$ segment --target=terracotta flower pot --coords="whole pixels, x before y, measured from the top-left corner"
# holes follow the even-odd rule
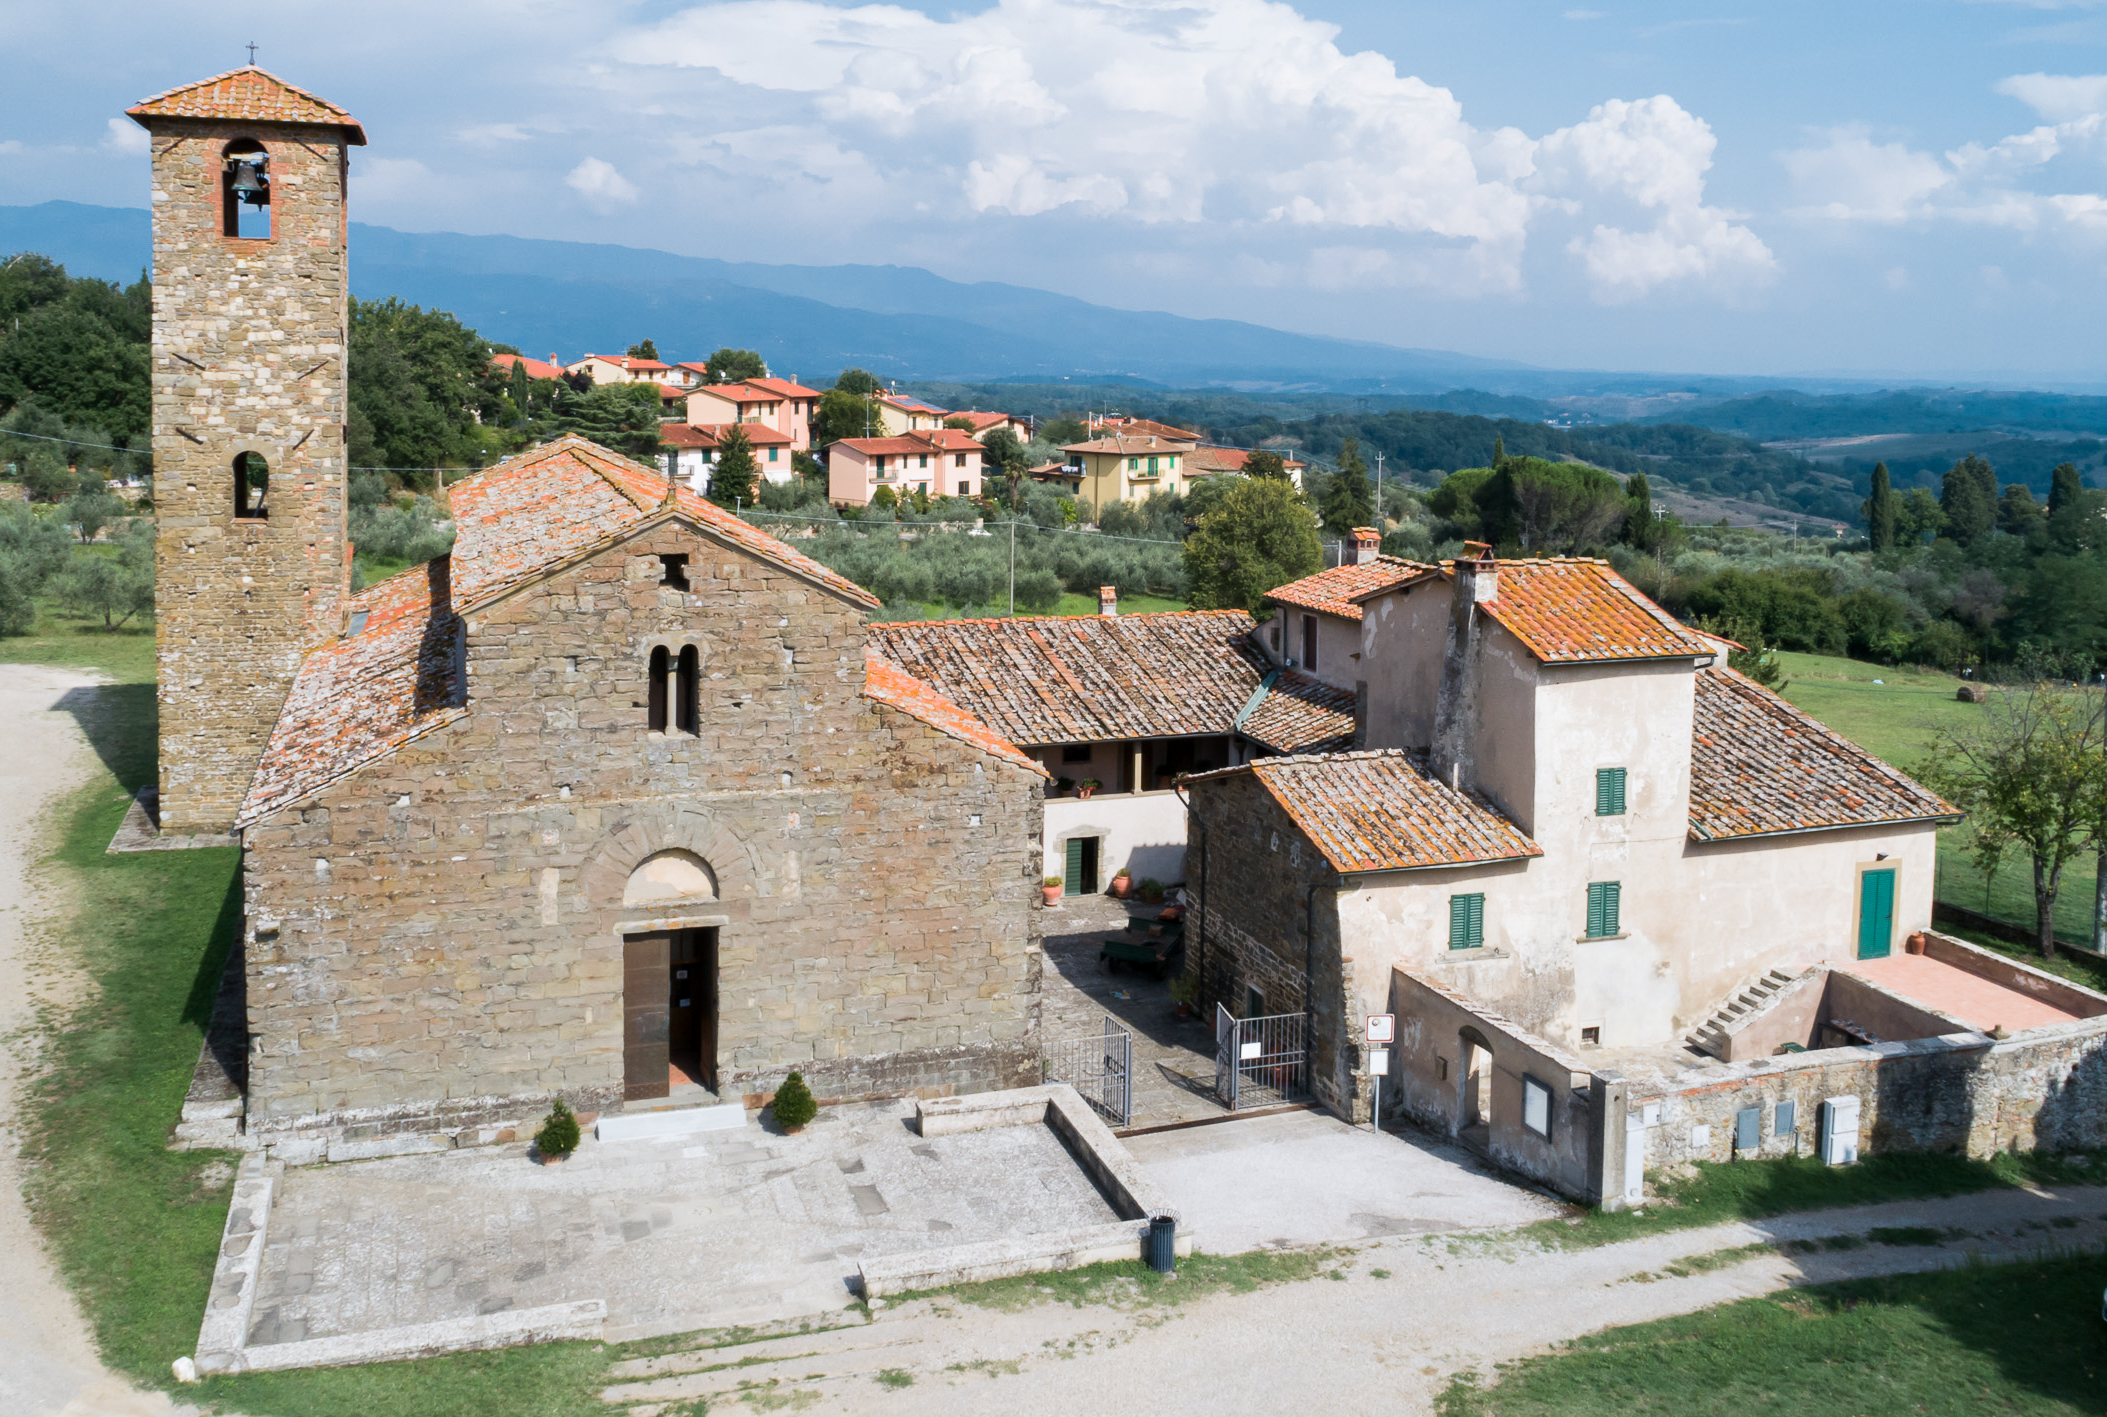
[[[1061,897],[1063,890],[1062,886],[1042,886],[1042,893],[1044,905],[1051,906],[1057,903]]]
[[[1110,893],[1116,898],[1124,900],[1132,894],[1133,884],[1131,877],[1122,875],[1113,877],[1110,883]]]
[[[556,1165],[566,1162],[572,1154],[567,1152],[555,1154],[537,1152],[540,1164],[545,1166]]]

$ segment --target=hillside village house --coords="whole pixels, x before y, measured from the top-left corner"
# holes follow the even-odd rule
[[[940,428],[948,415],[946,411],[922,400],[895,392],[883,392],[873,399],[880,425],[871,436],[896,436]]]
[[[1252,642],[1253,621],[1241,610],[1119,615],[1114,592],[1106,588],[1098,616],[874,624],[871,640],[878,651],[1034,758],[1054,781],[1042,831],[1044,871],[1077,895],[1102,890],[1119,869],[1170,884],[1187,879],[1187,816],[1174,787],[1181,774],[1207,771],[1267,755],[1331,751],[1352,746],[1355,730],[1353,696],[1268,663]]]
[[[808,451],[811,445],[811,422],[820,393],[791,381],[772,378],[756,378],[728,384],[703,385],[686,394],[686,421],[700,425],[739,423],[766,425],[788,436],[793,451]]]
[[[2069,1072],[2083,1051],[2055,1030],[2077,1028],[2093,1049],[2107,1000],[1929,931],[1937,828],[1957,819],[1950,805],[1725,665],[1725,644],[1684,628],[1600,562],[1581,559],[1498,562],[1486,553],[1433,568],[1375,559],[1273,593],[1285,611],[1309,605],[1343,629],[1340,600],[1359,607],[1360,751],[1260,760],[1188,779],[1197,842],[1188,863],[1204,995],[1245,1018],[1282,1017],[1308,1032],[1308,1086],[1331,1107],[1366,1118],[1363,1019],[1391,1012],[1399,1029],[1382,1074],[1386,1104],[1576,1195],[1613,1202],[1636,1191],[1643,1166],[1799,1149],[1840,1091],[1860,1100],[1875,1144],[1981,1152],[2014,1137],[2097,1135],[2101,1109],[2041,1109],[2042,1058]],[[1989,1035],[2000,1022],[2036,1028],[2004,1073],[1969,1052],[2008,1048]],[[2032,1076],[2027,1116],[1967,1096]]]
[[[745,433],[762,476],[777,484],[787,483],[796,475],[793,460],[793,437],[766,424],[709,424],[663,423],[659,430],[663,461],[672,474],[699,493],[708,493],[710,474],[721,454],[722,439],[736,425]]]
[[[640,383],[667,384],[672,371],[670,366],[660,361],[627,356],[604,356],[588,354],[564,368],[566,373],[586,373],[595,384]]]
[[[1249,458],[1255,450],[1202,442],[1187,457],[1186,468],[1188,479],[1194,479],[1224,473],[1245,475]],[[1303,486],[1303,476],[1308,465],[1302,460],[1283,454],[1283,465],[1290,481],[1299,489]]]
[[[1349,558],[1344,564],[1274,589],[1263,598],[1263,604],[1274,611],[1263,630],[1264,645],[1275,661],[1299,669],[1352,694],[1364,682],[1360,669],[1363,612],[1358,597],[1425,572],[1421,564],[1379,554],[1380,534],[1370,527],[1353,528],[1346,539]]]
[[[510,353],[500,353],[493,356],[493,362],[509,375],[515,366],[524,366],[526,375],[530,380],[553,381],[562,379],[567,371],[558,362],[554,354],[545,362]]]
[[[830,500],[838,506],[866,506],[880,487],[892,488],[896,495],[910,495],[919,490],[930,496],[978,497],[982,492],[983,452],[981,444],[962,430],[939,428],[891,437],[839,439],[826,447]]]
[[[1073,473],[1064,478],[1079,499],[1098,509],[1117,502],[1139,502],[1159,493],[1176,494],[1184,489],[1183,464],[1197,444],[1158,435],[1115,432],[1062,447]]]

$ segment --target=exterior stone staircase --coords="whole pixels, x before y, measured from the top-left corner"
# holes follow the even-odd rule
[[[1773,969],[1733,996],[1724,1006],[1686,1037],[1686,1045],[1696,1051],[1715,1057],[1723,1057],[1724,1032],[1727,1027],[1755,1011],[1780,989],[1798,976],[1781,969]]]

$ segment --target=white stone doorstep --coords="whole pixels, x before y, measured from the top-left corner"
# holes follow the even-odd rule
[[[924,1249],[864,1260],[859,1267],[859,1284],[867,1301],[901,1293],[1073,1268],[1104,1262],[1142,1259],[1147,1227],[1146,1222],[1124,1221],[1038,1235]],[[1181,1230],[1175,1242],[1176,1255],[1190,1256],[1193,1236]]]
[[[595,1136],[601,1143],[678,1137],[713,1131],[734,1129],[745,1126],[748,1114],[741,1104],[732,1103],[723,1105],[617,1115],[603,1115],[595,1124]]]
[[[607,1315],[606,1300],[593,1299],[365,1332],[244,1348],[236,1357],[235,1371],[268,1371],[361,1364],[570,1339],[599,1338]]]

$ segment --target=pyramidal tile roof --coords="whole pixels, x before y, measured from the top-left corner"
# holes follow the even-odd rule
[[[1705,658],[1717,654],[1717,645],[1679,622],[1618,575],[1606,561],[1595,558],[1565,557],[1497,561],[1497,595],[1480,603],[1481,609],[1518,638],[1538,660],[1548,663],[1606,662],[1671,658]],[[1400,586],[1435,577],[1453,578],[1454,562],[1445,562],[1418,575],[1354,594],[1353,599],[1362,602]]]
[[[1335,870],[1343,874],[1474,864],[1541,856],[1544,851],[1480,795],[1460,792],[1429,776],[1415,756],[1393,749],[1264,759],[1188,779],[1199,782],[1249,773],[1273,797]]]
[[[1431,569],[1425,565],[1389,555],[1380,555],[1367,563],[1350,563],[1322,571],[1266,592],[1266,600],[1313,610],[1357,622],[1363,618],[1363,610],[1356,598],[1382,591]]]
[[[346,140],[352,145],[365,145],[367,140],[361,125],[348,112],[257,67],[249,66],[170,90],[133,106],[126,112],[145,127],[152,118],[186,118],[336,127],[346,130]]]

